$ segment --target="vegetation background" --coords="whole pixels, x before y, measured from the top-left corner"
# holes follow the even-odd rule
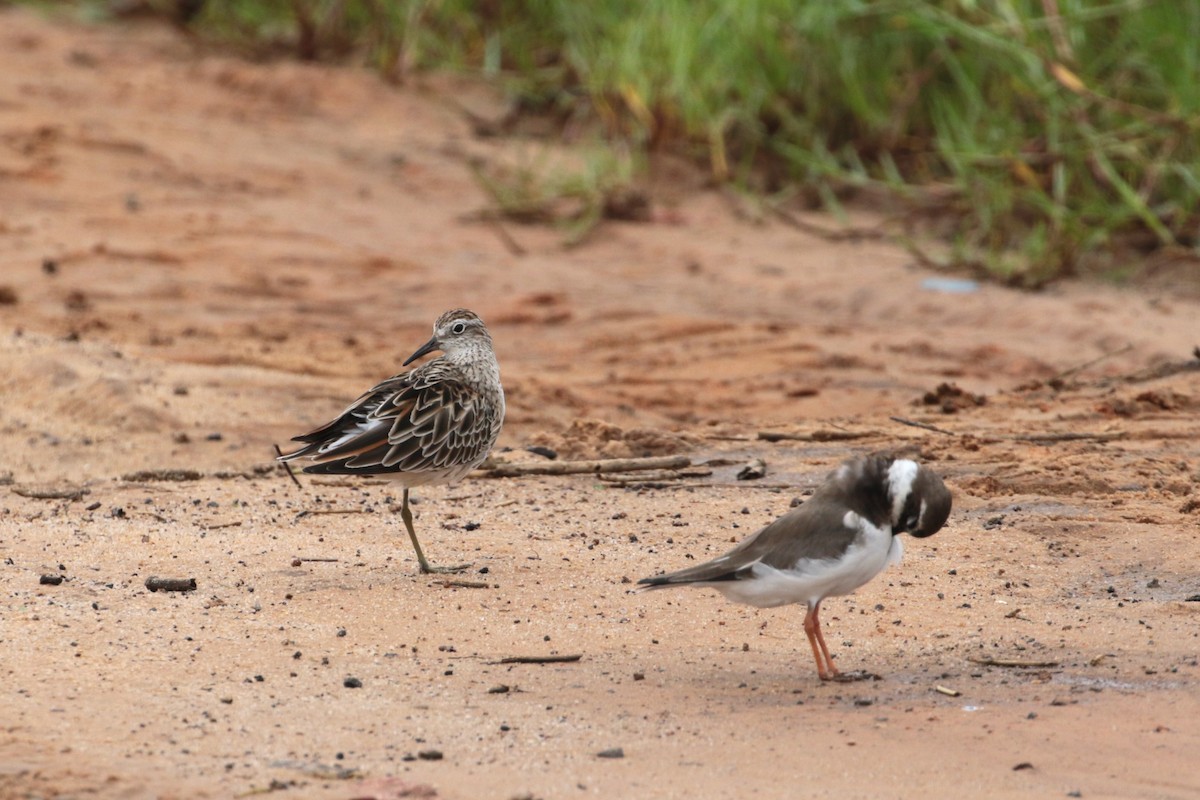
[[[605,214],[629,214],[628,203],[614,201],[663,153],[681,154],[704,167],[712,181],[740,190],[770,211],[819,206],[840,214],[848,199],[883,204],[893,232],[926,261],[1029,286],[1083,272],[1120,279],[1164,258],[1196,272],[1200,236],[1200,3],[1155,0],[599,0],[78,0],[70,5],[97,17],[116,18],[147,11],[171,16],[201,37],[242,48],[250,55],[361,62],[400,82],[423,70],[457,70],[497,82],[511,99],[512,119],[535,117],[552,122],[551,131],[599,143],[581,172],[562,175],[536,163],[515,172],[478,175],[502,212],[523,220],[553,217],[552,202],[565,196],[579,200],[568,216],[577,234]],[[948,245],[930,256],[919,244],[931,232]]]

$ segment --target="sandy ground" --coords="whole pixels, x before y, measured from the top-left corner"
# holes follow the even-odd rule
[[[1170,282],[1139,290],[1065,284],[1032,296],[989,285],[967,295],[931,291],[903,251],[881,241],[830,242],[780,224],[749,222],[716,193],[666,186],[650,224],[611,224],[574,249],[553,228],[510,227],[523,256],[472,215],[488,205],[466,162],[549,145],[476,138],[459,105],[495,109],[484,91],[440,78],[398,89],[357,71],[283,63],[258,66],[206,51],[163,27],[88,28],[0,10],[0,603],[0,796],[105,798],[278,796],[311,798],[830,797],[1195,797],[1200,795],[1200,495],[1200,376],[1181,365],[1200,341],[1200,301]],[[472,560],[478,588],[449,588],[418,574],[387,482],[307,479],[300,490],[271,465],[272,446],[325,420],[424,342],[433,318],[455,305],[476,309],[494,332],[510,406],[498,459],[538,460],[522,448],[539,443],[567,458],[687,454],[700,474],[613,484],[593,477],[478,478],[418,492],[418,528],[434,561]],[[825,628],[840,666],[877,673],[878,680],[824,685],[816,677],[796,608],[754,611],[704,591],[632,594],[630,580],[710,557],[782,513],[845,457],[882,448],[914,454],[945,476],[957,502],[949,526],[855,596],[825,603]],[[147,592],[147,576],[195,578],[192,593]],[[581,655],[573,664],[497,664],[504,656]],[[752,457],[767,462],[765,478],[739,482],[733,475]],[[925,405],[923,395],[946,381],[967,393]],[[809,439],[763,441],[758,431],[786,431]],[[892,416],[933,424],[944,433],[898,424]]]

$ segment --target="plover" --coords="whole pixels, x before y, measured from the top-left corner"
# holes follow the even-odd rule
[[[278,458],[282,461],[309,460],[315,462],[302,468],[305,473],[383,475],[393,478],[403,486],[401,514],[423,573],[461,571],[471,564],[443,567],[431,565],[424,554],[415,531],[409,503],[410,487],[456,482],[481,463],[488,455],[500,432],[505,412],[505,402],[491,337],[482,320],[472,311],[457,308],[441,315],[434,324],[433,336],[404,362],[402,367],[437,349],[444,354],[422,365],[381,382],[357,399],[331,422],[293,440],[306,445]]]
[[[651,589],[685,585],[715,588],[733,601],[765,608],[801,602],[807,606],[804,626],[822,681],[840,677],[824,640],[819,619],[820,604],[825,597],[850,594],[902,557],[903,545],[897,534],[908,533],[915,537],[928,537],[944,526],[951,508],[951,494],[937,474],[911,460],[873,456],[845,462],[801,505],[747,538],[731,551],[711,561],[675,572],[638,581]]]

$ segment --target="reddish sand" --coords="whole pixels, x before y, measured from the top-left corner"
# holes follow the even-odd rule
[[[475,138],[462,107],[487,116],[500,105],[482,88],[439,78],[396,89],[361,71],[285,63],[256,65],[210,52],[164,27],[82,27],[11,9],[0,11],[0,484],[0,676],[0,797],[225,798],[261,792],[304,798],[835,797],[1196,797],[1200,792],[1200,495],[1200,372],[1144,369],[1187,362],[1200,339],[1200,301],[1166,281],[1139,290],[1067,283],[1034,295],[986,285],[967,295],[934,292],[903,250],[881,241],[831,242],[781,224],[750,221],[717,192],[659,185],[652,223],[607,224],[574,249],[551,227],[507,226],[522,256],[475,213],[489,205],[467,165],[472,158],[536,160],[549,143]],[[449,588],[418,574],[386,481],[305,479],[302,491],[271,465],[272,445],[322,422],[420,346],[439,312],[458,305],[479,311],[494,333],[510,408],[498,459],[536,461],[524,446],[549,445],[564,458],[685,454],[708,475],[650,475],[644,486],[580,477],[480,478],[418,492],[418,529],[434,561],[473,560],[475,588]],[[796,608],[757,610],[728,604],[712,591],[631,593],[631,580],[710,557],[777,516],[846,456],[883,449],[912,453],[946,477],[957,502],[949,525],[856,595],[824,604],[825,631],[839,665],[881,678],[846,685],[819,682]],[[147,576],[195,578],[196,592],[148,593]],[[576,663],[498,665],[504,656],[581,654]],[[766,478],[739,482],[733,475],[752,457],[767,462]],[[968,393],[926,405],[922,396],[946,381]],[[817,436],[765,442],[759,430]],[[892,416],[933,424],[950,434],[900,424]]]

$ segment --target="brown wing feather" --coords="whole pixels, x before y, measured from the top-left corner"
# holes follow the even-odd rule
[[[462,381],[455,368],[439,358],[419,368],[385,381],[363,395],[331,422],[295,440],[308,445],[283,457],[287,461],[308,457],[317,462],[304,468],[305,473],[357,473],[366,474],[439,470],[481,460],[494,442],[494,426],[476,424],[483,405],[476,391]]]

